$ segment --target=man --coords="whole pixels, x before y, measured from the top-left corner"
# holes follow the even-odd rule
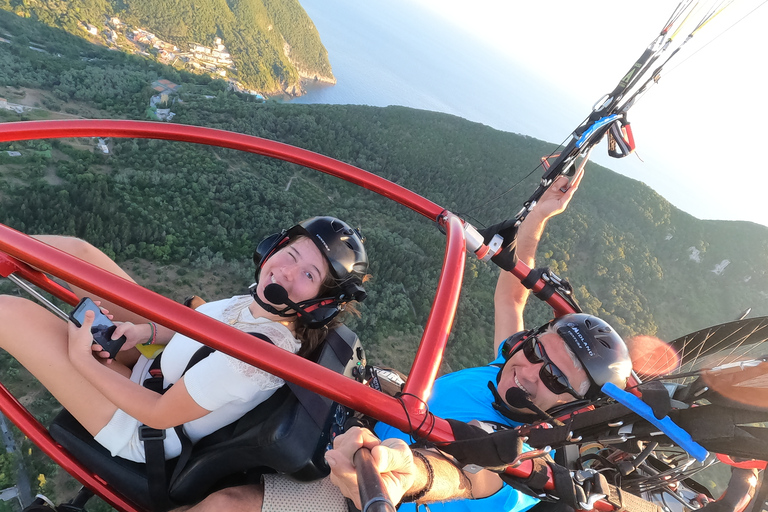
[[[431,412],[440,417],[467,422],[474,420],[505,426],[515,426],[534,419],[536,409],[555,412],[571,402],[595,396],[602,384],[609,381],[623,387],[631,371],[631,364],[624,342],[604,321],[588,315],[567,315],[539,329],[525,332],[523,328],[523,310],[529,293],[512,274],[501,271],[494,298],[495,312],[494,352],[497,358],[487,366],[467,369],[443,376],[436,381],[428,403]],[[434,451],[408,448],[409,435],[384,424],[378,424],[374,433],[361,429],[353,429],[334,440],[334,449],[325,454],[332,471],[330,479],[301,485],[279,475],[266,475],[263,484],[228,489],[211,495],[192,510],[238,510],[251,511],[311,510],[346,511],[341,494],[351,498],[360,509],[356,475],[351,461],[354,454],[362,445],[371,449],[375,464],[393,501],[429,502],[430,510],[523,512],[538,501],[506,485],[496,473],[484,470],[473,473],[460,469],[458,464]],[[535,251],[548,219],[565,210],[581,179],[581,173],[570,182],[561,176],[547,191],[519,229],[517,243],[517,256],[533,268]],[[414,510],[415,504],[403,503],[399,510]]]

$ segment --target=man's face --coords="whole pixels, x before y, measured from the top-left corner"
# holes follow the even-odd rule
[[[508,389],[517,387],[527,393],[531,401],[542,410],[547,410],[554,406],[572,401],[576,399],[569,393],[557,394],[549,389],[541,380],[540,372],[544,362],[531,363],[522,350],[518,350],[509,360],[503,369],[497,388],[500,395],[506,402],[505,396]],[[538,336],[539,341],[546,352],[546,356],[567,378],[570,385],[577,393],[588,380],[588,376],[584,370],[577,367],[567,350],[565,343],[559,335],[552,333],[547,333]]]

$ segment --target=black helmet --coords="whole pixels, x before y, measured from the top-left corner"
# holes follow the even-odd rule
[[[543,326],[541,330],[551,327],[566,343],[573,352],[584,368],[591,382],[590,388],[586,394],[586,398],[595,398],[604,384],[610,382],[622,389],[626,387],[627,382],[632,370],[632,362],[625,342],[607,322],[593,315],[581,314],[568,314],[555,319],[548,324]]]
[[[309,237],[329,264],[329,270],[335,281],[327,295],[298,303],[302,310],[297,319],[311,328],[319,328],[331,321],[342,309],[342,305],[352,300],[363,301],[367,295],[362,285],[368,268],[368,261],[361,234],[346,223],[334,217],[322,216],[305,220],[287,230],[269,236],[260,242],[255,251],[253,258],[256,265],[255,279],[258,284],[261,269],[268,258],[278,249],[288,242],[300,236]],[[255,292],[255,286],[251,286],[251,292],[255,300],[268,311],[283,316],[293,316],[297,313],[287,313],[291,308],[279,310],[261,300]]]

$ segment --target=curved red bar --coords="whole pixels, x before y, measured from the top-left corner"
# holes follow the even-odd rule
[[[224,147],[268,156],[308,167],[338,177],[389,198],[441,224],[446,229],[447,241],[445,259],[434,302],[405,390],[419,398],[407,397],[400,401],[280,349],[31,238],[0,223],[0,250],[22,261],[215,348],[405,431],[417,430],[417,434],[437,442],[451,442],[454,438],[447,421],[430,414],[426,419],[422,401],[427,399],[438,370],[454,318],[462,282],[465,257],[465,238],[461,219],[421,196],[371,173],[328,157],[292,146],[256,137],[202,127],[137,121],[79,120],[75,121],[43,121],[0,124],[0,141],[99,136],[164,139]],[[116,508],[128,512],[140,512],[131,502],[116,493],[98,477],[77,462],[52,439],[44,427],[0,384],[0,408],[29,438],[58,464]],[[533,464],[528,461],[506,472],[524,479],[531,475]],[[572,312],[564,301],[552,303],[558,315]],[[518,265],[512,273],[523,278],[531,269]],[[599,502],[594,507],[602,511],[614,510],[610,504]],[[0,261],[0,274],[14,264]],[[55,293],[44,280],[37,279],[40,286]],[[552,479],[546,489],[553,489]]]
[[[430,415],[431,421],[425,421],[422,400],[399,401],[290,353],[286,352],[109,273],[0,224],[0,251],[175,330],[277,375],[406,431],[420,427],[419,434],[437,441],[449,441],[454,438],[446,421]],[[0,124],[0,141],[8,141],[50,138],[101,136],[163,139],[205,144],[251,152],[295,163],[341,178],[387,197],[443,225],[447,235],[446,256],[432,309],[408,383],[408,392],[426,400],[436,376],[454,318],[462,282],[465,257],[465,242],[461,219],[432,202],[402,187],[361,169],[306,150],[256,137],[200,127],[135,121],[79,120],[75,121],[43,121]],[[129,511],[137,510],[133,504],[116,494],[95,475],[75,461],[51,439],[46,430],[0,385],[0,409],[22,428],[26,435],[56,462],[118,509]],[[40,285],[52,293],[61,292],[41,280]],[[13,262],[5,262],[5,268],[13,268]]]
[[[187,142],[229,148],[262,155],[294,163],[338,177],[389,198],[435,221],[444,209],[440,206],[409,190],[364,170],[323,155],[286,144],[248,135],[223,130],[187,125],[142,121],[118,120],[56,120],[4,123],[0,124],[0,142],[54,138],[91,137],[146,138]]]

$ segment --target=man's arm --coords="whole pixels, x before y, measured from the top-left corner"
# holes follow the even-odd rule
[[[362,509],[358,488],[356,471],[352,461],[355,454],[362,446],[371,450],[375,468],[381,475],[383,487],[394,504],[404,501],[431,502],[489,497],[501,488],[502,482],[498,476],[488,471],[481,471],[476,474],[464,472],[449,458],[437,452],[424,449],[412,449],[401,439],[388,439],[381,442],[371,431],[354,427],[334,440],[334,448],[326,453],[325,457],[331,469],[331,480],[345,496],[352,499],[358,509]]]
[[[577,189],[583,175],[580,170],[569,183],[568,178],[560,175],[543,195],[541,199],[519,227],[517,238],[517,253],[518,259],[533,269],[536,250],[548,220],[564,211]],[[494,297],[495,318],[494,355],[498,353],[499,345],[511,335],[524,329],[523,312],[530,291],[524,287],[516,277],[509,272],[502,270],[498,279]]]

